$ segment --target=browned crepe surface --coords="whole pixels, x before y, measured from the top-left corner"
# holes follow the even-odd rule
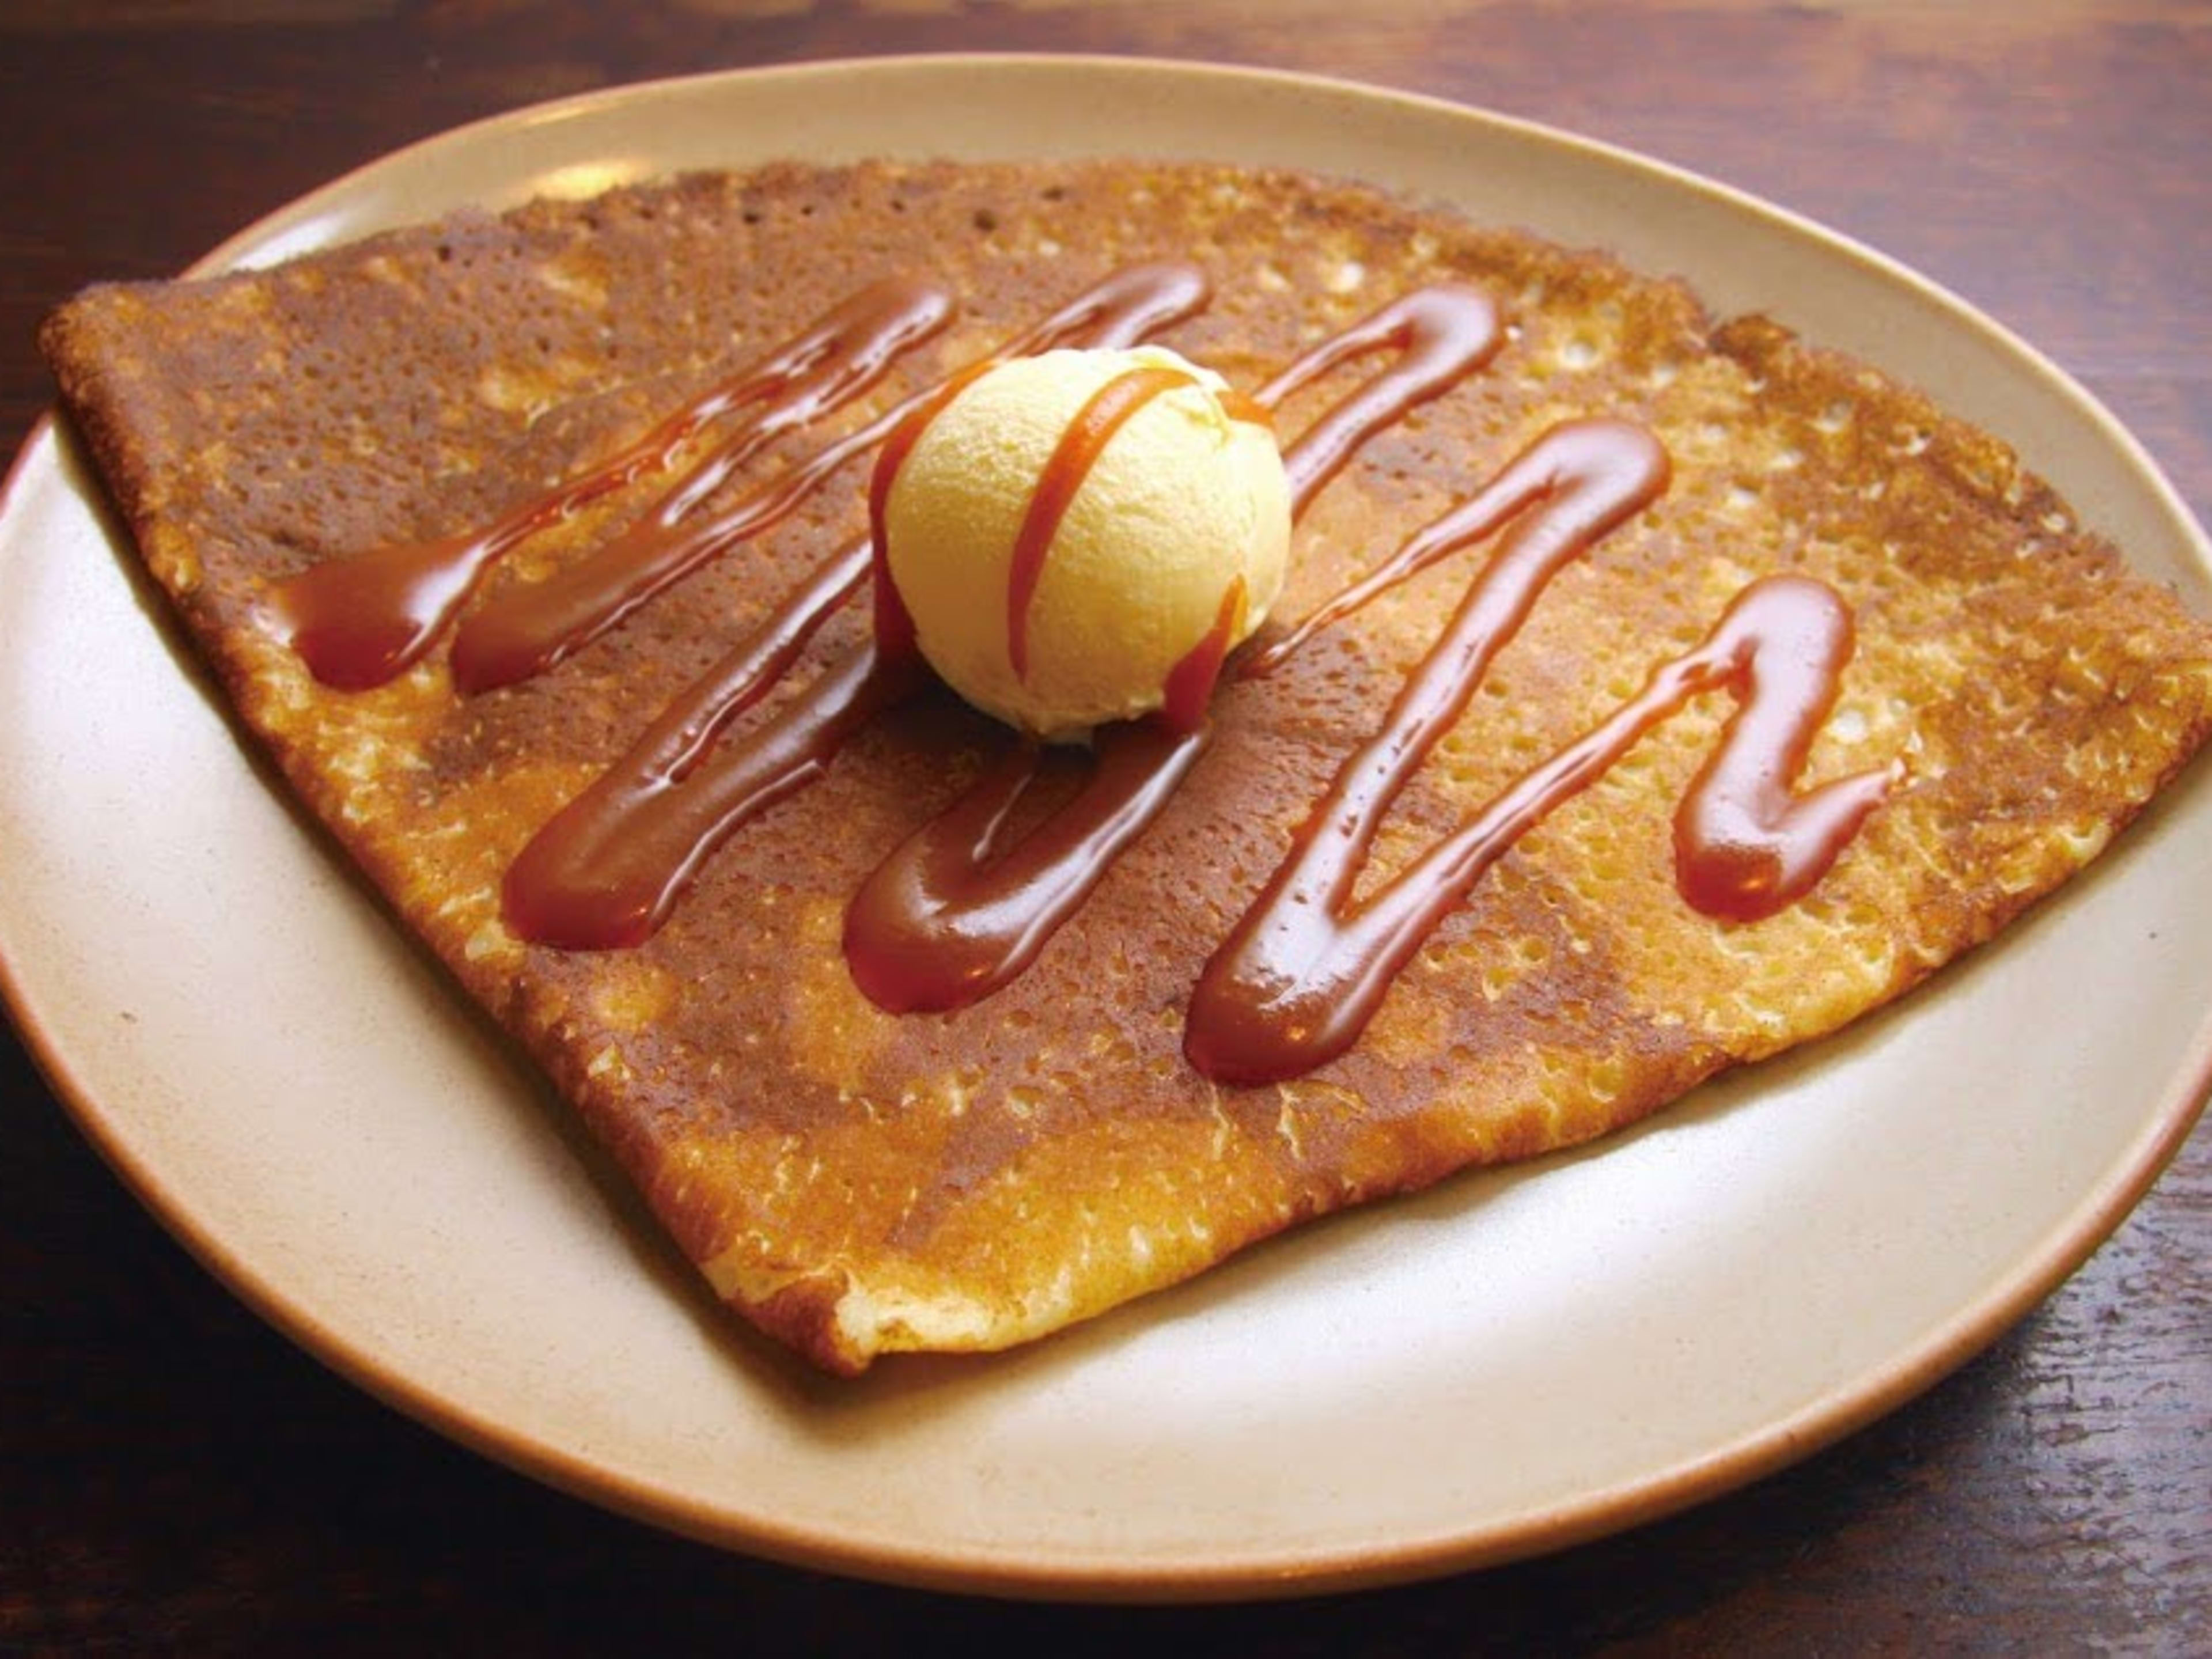
[[[145,557],[252,733],[464,987],[538,1057],[723,1296],[757,1323],[834,1370],[899,1349],[1004,1346],[1175,1280],[1302,1218],[1601,1133],[1650,1113],[1713,1072],[1835,1029],[1980,941],[2090,859],[2196,748],[2212,710],[2212,632],[2137,579],[2002,447],[1858,365],[1809,350],[1760,319],[1716,323],[1680,285],[1334,182],[1194,167],[1085,166],[871,166],[703,176],[387,235],[259,274],[93,290],[56,315],[45,340],[64,392]],[[957,293],[959,319],[867,399],[748,470],[757,480],[1018,330],[1116,267],[1162,257],[1199,261],[1217,297],[1165,341],[1250,389],[1322,335],[1427,282],[1462,280],[1489,292],[1512,326],[1494,364],[1370,447],[1304,520],[1279,618],[1295,620],[1566,416],[1626,416],[1661,434],[1675,467],[1667,495],[1559,578],[1382,837],[1384,873],[1635,690],[1655,662],[1695,642],[1745,582],[1784,569],[1829,580],[1854,608],[1860,644],[1807,781],[1902,762],[1905,780],[1809,898],[1765,922],[1731,926],[1695,914],[1674,887],[1671,812],[1726,714],[1725,698],[1698,703],[1522,842],[1430,939],[1349,1054],[1291,1084],[1218,1089],[1182,1059],[1181,1022],[1192,983],[1343,754],[1370,731],[1483,553],[1470,549],[1326,634],[1276,676],[1224,690],[1211,748],[1167,812],[1024,976],[954,1015],[887,1016],[852,986],[838,943],[846,899],[893,845],[951,799],[1007,736],[943,698],[878,720],[809,787],[728,841],[659,935],[635,951],[574,954],[519,944],[500,922],[499,878],[529,836],[815,562],[864,527],[860,463],[802,511],[535,682],[463,701],[436,653],[393,685],[360,694],[319,687],[266,623],[268,584],[317,558],[477,526],[599,455],[878,276],[928,275]],[[510,557],[494,582],[529,580],[595,544],[648,499],[648,484],[591,509]],[[786,693],[861,637],[856,605],[817,639]],[[1283,412],[1292,434],[1336,381]]]

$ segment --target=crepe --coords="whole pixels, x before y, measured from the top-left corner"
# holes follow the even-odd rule
[[[541,1063],[722,1298],[759,1328],[835,1373],[896,1351],[1004,1348],[1182,1279],[1295,1223],[1488,1164],[1581,1142],[1642,1118],[1717,1072],[1836,1030],[1981,942],[2090,860],[2197,750],[2212,715],[2212,630],[2124,563],[2004,447],[1881,375],[1756,318],[1715,319],[1681,284],[1340,181],[1224,167],[1112,161],[1024,166],[881,163],[693,175],[409,229],[241,275],[94,289],[58,311],[42,337],[66,404],[152,573],[251,737],[462,988]],[[926,684],[884,699],[718,838],[621,939],[558,939],[521,924],[513,872],[566,807],[622,776],[665,712],[778,617],[827,560],[865,590],[869,458],[890,416],[1099,283],[1143,266],[1183,283],[1153,337],[1256,393],[1297,359],[1410,296],[1444,290],[1495,307],[1493,337],[1457,372],[1360,443],[1302,514],[1277,617],[1216,687],[1188,772],[1026,961],[959,1006],[890,1012],[857,984],[847,951],[853,898],[904,844],[1009,766],[1038,769],[1016,837],[1091,776],[1082,755],[1026,757],[1012,734]],[[1343,1046],[1242,1070],[1189,1032],[1197,993],[1342,765],[1377,732],[1461,599],[1562,493],[1550,472],[1516,513],[1332,622],[1262,674],[1258,659],[1419,532],[1591,422],[1656,440],[1662,476],[1553,570],[1388,810],[1341,908],[1373,913],[1397,873],[1609,720],[1751,591],[1832,596],[1844,653],[1775,788],[1856,792],[1811,878],[1773,904],[1696,904],[1677,809],[1728,730],[1743,678],[1713,682],[1482,852],[1481,868],[1414,937]],[[894,339],[790,429],[763,432],[687,510],[693,523],[755,502],[843,441],[849,453],[777,522],[720,548],[547,666],[482,653],[456,687],[450,624],[388,681],[329,684],[302,654],[301,572],[526,519],[463,605],[464,623],[617,542],[746,417],[696,404],[863,295]],[[878,617],[863,592],[786,637],[753,706],[690,749],[740,747],[869,654]],[[1272,398],[1286,443],[1403,356],[1384,348]]]

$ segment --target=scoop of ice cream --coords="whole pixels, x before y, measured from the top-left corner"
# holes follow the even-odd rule
[[[1290,533],[1290,489],[1279,449],[1262,412],[1236,398],[1221,378],[1162,348],[1056,351],[998,364],[969,380],[885,453],[887,477],[878,479],[884,555],[890,580],[913,620],[921,653],[953,690],[985,711],[1045,738],[1073,737],[1098,724],[1157,711],[1194,672],[1202,692],[1211,665],[1260,625],[1282,588]]]

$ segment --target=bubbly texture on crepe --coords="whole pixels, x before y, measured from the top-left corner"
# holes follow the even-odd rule
[[[2093,534],[2002,445],[1877,374],[1756,318],[1714,319],[1680,284],[1342,182],[1205,165],[775,165],[447,219],[241,275],[92,289],[52,319],[44,340],[68,404],[150,569],[254,739],[457,980],[546,1067],[725,1301],[828,1370],[855,1372],[887,1351],[1004,1347],[1177,1280],[1304,1218],[1590,1138],[1643,1117],[1718,1070],[1837,1029],[1981,941],[2090,860],[2196,750],[2212,715],[2212,633]],[[1300,494],[1287,580],[1266,628],[1172,719],[1102,729],[1094,750],[1036,748],[898,665],[896,606],[870,600],[872,458],[955,375],[993,354],[1143,337],[1219,374],[1273,419]],[[1089,851],[1045,926],[929,974],[970,935],[908,892],[944,869],[985,890],[1116,790],[1135,817]],[[1817,815],[1803,870],[1705,823],[1750,803],[1752,818]],[[1370,757],[1414,720],[1413,764],[1376,786]],[[1793,673],[1806,688],[1778,737],[1759,708]],[[412,572],[380,600],[357,574]],[[1712,778],[1751,768],[1715,807]]]

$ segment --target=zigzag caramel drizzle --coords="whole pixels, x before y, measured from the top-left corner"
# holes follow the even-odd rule
[[[1320,1066],[1355,1042],[1400,969],[1491,865],[1551,811],[1590,784],[1660,721],[1709,690],[1735,700],[1720,743],[1683,798],[1674,825],[1679,889],[1696,909],[1735,922],[1771,915],[1816,884],[1896,780],[1874,770],[1793,793],[1853,646],[1849,611],[1826,586],[1795,575],[1754,580],[1695,648],[1654,667],[1644,690],[1361,900],[1352,895],[1382,820],[1558,572],[1664,490],[1669,463],[1656,436],[1631,422],[1593,418],[1554,426],[1473,495],[1273,641],[1229,657],[1243,595],[1232,586],[1213,631],[1170,677],[1159,714],[1101,727],[1084,757],[1017,739],[957,802],[917,830],[865,881],[848,908],[844,952],[860,988],[893,1012],[956,1009],[1018,976],[1167,803],[1210,741],[1206,708],[1221,672],[1264,678],[1319,632],[1451,552],[1496,535],[1499,544],[1376,731],[1345,761],[1269,881],[1205,967],[1189,1003],[1184,1050],[1200,1073],[1226,1084],[1265,1084]],[[932,683],[881,556],[884,497],[919,435],[977,373],[1006,358],[1063,345],[1126,346],[1196,312],[1210,296],[1196,269],[1170,263],[1123,270],[978,362],[716,508],[708,500],[771,438],[814,419],[876,384],[896,357],[942,328],[951,304],[933,288],[893,282],[858,294],[784,347],[693,401],[629,448],[478,531],[325,562],[279,586],[275,611],[310,671],[330,685],[362,690],[403,672],[454,622],[483,572],[507,550],[595,497],[674,465],[684,447],[713,422],[733,426],[627,529],[555,577],[495,592],[454,627],[451,672],[465,695],[547,671],[723,551],[779,521],[848,459],[878,444],[869,533],[830,558],[530,841],[508,871],[501,893],[507,927],[524,940],[572,950],[629,947],[652,936],[713,851],[743,823],[823,773],[857,729]],[[1413,292],[1304,354],[1232,413],[1264,421],[1290,396],[1357,359],[1384,359],[1284,450],[1295,515],[1374,437],[1478,371],[1501,341],[1494,308],[1479,293],[1445,285]],[[1144,368],[1109,385],[1054,457],[1024,529],[1006,604],[1010,646],[1020,658],[1027,608],[1058,517],[1117,423],[1176,378]],[[744,732],[727,728],[781,679],[821,623],[874,573],[872,635]],[[1006,827],[1047,767],[1081,769],[1073,793],[1017,839]]]

